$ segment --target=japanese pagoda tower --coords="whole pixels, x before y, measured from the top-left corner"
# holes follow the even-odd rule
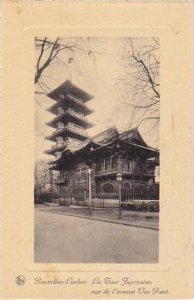
[[[47,123],[48,126],[55,128],[55,131],[49,136],[45,138],[49,140],[55,142],[55,145],[44,153],[54,155],[56,160],[60,158],[62,151],[70,145],[79,143],[89,138],[86,130],[94,125],[87,121],[86,116],[93,112],[92,110],[88,108],[86,104],[89,100],[93,99],[93,96],[84,91],[75,85],[69,80],[67,80],[54,90],[47,95],[50,98],[56,102],[50,108],[46,110],[52,113],[56,116],[52,120]]]

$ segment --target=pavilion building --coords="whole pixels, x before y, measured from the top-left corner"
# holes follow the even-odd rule
[[[119,133],[116,127],[112,127],[91,138],[90,139],[85,131],[93,125],[86,120],[86,116],[93,112],[85,104],[94,97],[87,93],[67,80],[47,96],[57,102],[47,110],[57,116],[52,120],[46,124],[56,129],[53,134],[46,138],[56,143],[52,148],[46,151],[47,154],[52,154],[55,158],[51,165],[51,170],[59,171],[54,183],[58,188],[58,195],[54,200],[62,205],[73,204],[87,204],[88,194],[88,169],[91,169],[91,176],[92,198],[95,206],[106,206],[106,203],[118,203],[118,183],[115,176],[120,172],[122,175],[122,197],[123,201],[147,200],[159,200],[159,184],[155,182],[155,169],[159,164],[159,150],[148,146],[142,138],[137,128],[132,129]]]

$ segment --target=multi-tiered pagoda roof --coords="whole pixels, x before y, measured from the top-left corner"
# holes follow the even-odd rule
[[[68,145],[73,144],[77,144],[89,138],[86,130],[94,125],[86,120],[86,115],[92,114],[92,110],[87,107],[86,103],[94,97],[80,88],[73,84],[70,80],[66,80],[66,81],[54,90],[48,94],[48,97],[57,102],[47,110],[56,116],[51,121],[47,122],[47,125],[56,129],[50,136],[45,138],[56,143],[50,150],[44,152],[48,154],[60,156],[60,152],[65,149]]]

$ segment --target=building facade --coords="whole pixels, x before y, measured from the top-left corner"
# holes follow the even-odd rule
[[[67,81],[60,86],[48,95],[51,98],[56,102],[48,111],[56,115],[53,120],[46,124],[56,129],[52,135],[46,138],[56,143],[53,147],[45,152],[55,157],[51,164],[51,170],[58,171],[58,176],[55,180],[54,184],[58,187],[58,197],[54,200],[64,204],[78,202],[78,201],[87,203],[89,188],[88,182],[89,174],[88,170],[91,170],[91,177],[92,197],[96,202],[96,206],[102,201],[118,201],[118,183],[116,179],[116,174],[121,173],[122,177],[122,201],[147,200],[159,200],[159,184],[155,182],[155,171],[159,164],[159,151],[148,146],[142,138],[137,128],[132,129],[121,133],[114,127],[104,131],[92,138],[87,137],[86,129],[93,125],[87,121],[86,116],[92,112],[87,106],[86,102],[90,100],[94,97]]]

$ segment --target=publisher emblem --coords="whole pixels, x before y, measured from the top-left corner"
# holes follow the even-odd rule
[[[24,285],[26,280],[24,279],[26,278],[22,275],[18,275],[16,278],[16,284],[19,285]]]

